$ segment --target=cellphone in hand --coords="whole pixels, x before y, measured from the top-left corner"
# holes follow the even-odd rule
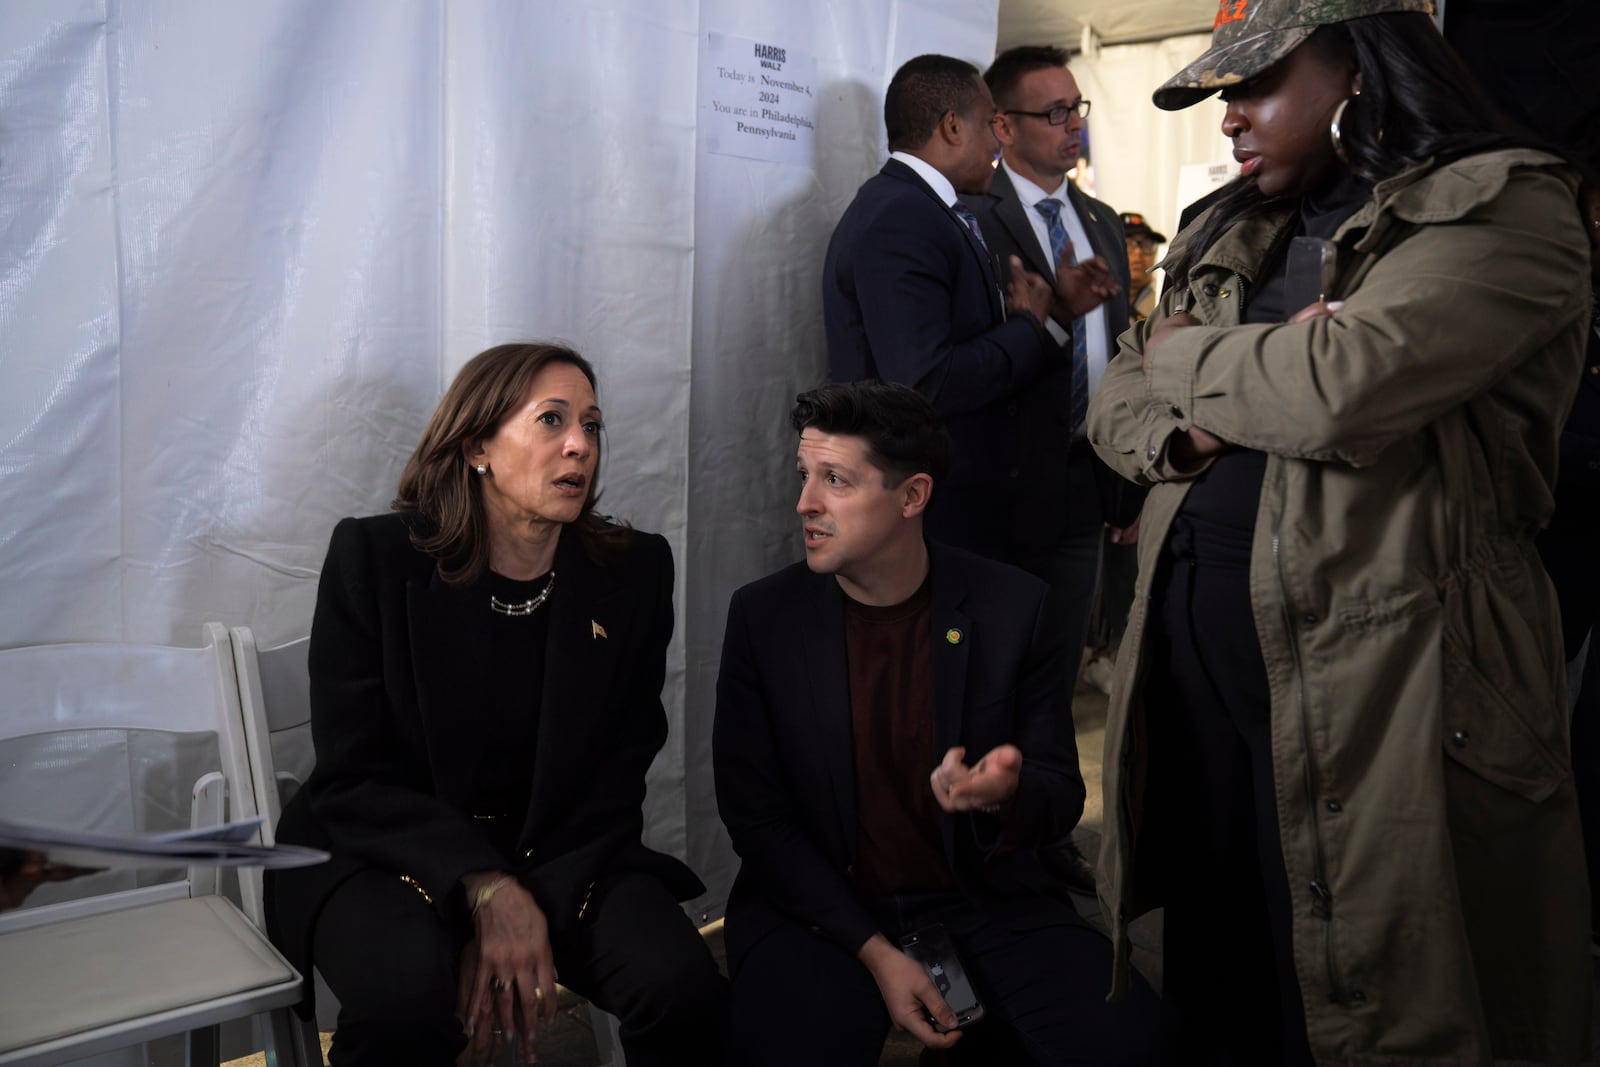
[[[901,940],[901,948],[910,957],[920,963],[956,1017],[956,1030],[982,1019],[984,1010],[967,976],[946,928],[941,924],[934,924],[905,935]],[[936,1032],[944,1033],[951,1029],[933,1021],[933,1027]]]
[[[1290,317],[1309,305],[1331,299],[1337,271],[1337,246],[1331,241],[1318,237],[1300,236],[1291,241],[1287,256],[1285,286],[1285,316]]]

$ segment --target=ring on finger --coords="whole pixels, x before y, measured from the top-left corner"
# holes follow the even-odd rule
[[[507,987],[507,983],[503,978],[495,977],[490,980],[489,986],[492,992],[499,993],[504,991]]]
[[[533,993],[535,1001],[540,1003],[544,999],[542,987],[535,986]]]

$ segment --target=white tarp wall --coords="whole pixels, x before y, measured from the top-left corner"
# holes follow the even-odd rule
[[[1194,198],[1189,192],[1180,193],[1179,183],[1185,167],[1209,164],[1225,165],[1231,174],[1238,170],[1231,157],[1231,144],[1220,132],[1224,106],[1215,97],[1178,112],[1157,110],[1150,97],[1155,88],[1204,52],[1209,45],[1209,34],[1177,36],[1156,42],[1108,46],[1074,56],[1069,65],[1083,95],[1093,102],[1090,121],[1096,195],[1120,212],[1141,212],[1156,230],[1169,237],[1175,236],[1181,208]]]
[[[737,585],[798,557],[788,404],[824,374],[818,277],[832,222],[885,154],[879,109],[887,78],[906,57],[935,50],[986,63],[995,41],[995,0],[838,0],[808,4],[723,0],[281,0],[221,4],[206,0],[8,0],[0,9],[0,589],[0,645],[92,640],[194,644],[203,619],[250,624],[267,646],[305,633],[328,535],[337,517],[385,510],[403,463],[450,375],[473,353],[506,339],[564,338],[597,362],[607,423],[604,509],[669,536],[677,556],[679,625],[666,688],[672,735],[654,770],[647,818],[652,841],[688,857],[708,880],[714,910],[734,868],[713,807],[709,752],[713,687],[727,595]],[[819,88],[814,158],[792,165],[706,154],[700,144],[700,51],[706,31],[770,40],[816,58]]]

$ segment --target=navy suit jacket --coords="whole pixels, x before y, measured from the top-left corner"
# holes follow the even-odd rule
[[[843,596],[834,576],[814,574],[801,562],[738,590],[732,597],[717,689],[713,758],[719,811],[742,862],[726,911],[728,956],[735,970],[754,943],[782,922],[805,924],[854,954],[878,928],[852,883],[857,824],[855,777]],[[1019,569],[930,541],[934,746],[925,756],[930,774],[948,748],[963,744],[974,761],[1001,743],[1014,743],[1024,756],[1020,785],[1005,822],[984,813],[940,814],[946,857],[962,891],[996,920],[1027,926],[1079,921],[1060,883],[1039,864],[1035,847],[1065,839],[1082,813],[1084,793],[1056,635],[1041,632],[1045,585]]]
[[[922,393],[945,418],[955,446],[954,466],[935,491],[927,522],[930,536],[992,556],[1003,550],[1007,521],[993,488],[998,477],[1013,464],[1015,445],[1008,406],[1059,360],[1059,352],[1041,325],[1026,316],[1006,317],[1003,295],[991,255],[912,168],[892,158],[861,189],[838,223],[827,250],[823,279],[823,302],[831,379],[839,383],[875,377],[907,384]]]
[[[1069,335],[1049,373],[1017,401],[1013,422],[1015,462],[1008,473],[1011,484],[1008,558],[1036,555],[1057,545],[1066,533],[1073,508],[1094,507],[1095,501],[1068,501],[1063,490],[1065,480],[1060,473],[1071,445],[1071,339]],[[1054,282],[1054,263],[1040,246],[1023,203],[1004,168],[997,170],[988,194],[961,197],[979,221],[989,247],[1002,264],[1017,255],[1028,269]],[[1068,182],[1068,204],[1088,233],[1092,254],[1103,257],[1126,295],[1131,286],[1124,231],[1117,213],[1107,204],[1087,196]],[[1094,466],[1101,520],[1125,527],[1141,508],[1145,491],[1116,475],[1090,448],[1082,447],[1084,461]],[[1128,329],[1130,316],[1125,295],[1105,302],[1110,358],[1116,355],[1118,337]]]
[[[483,678],[495,671],[518,671],[517,662],[489,662],[484,651],[494,618],[481,588],[445,585],[433,559],[410,544],[411,516],[393,513],[339,522],[321,575],[309,649],[311,712],[317,764],[307,784],[284,809],[278,839],[328,849],[334,857],[323,865],[267,873],[268,921],[274,942],[308,976],[314,922],[325,898],[353,873],[370,867],[411,878],[445,909],[463,873],[494,868],[518,874],[556,929],[573,922],[590,882],[615,870],[640,870],[658,875],[681,900],[705,891],[688,867],[641,844],[645,773],[668,733],[660,696],[673,621],[671,552],[663,537],[639,531],[607,566],[590,560],[570,528],[562,532],[554,563],[561,580],[550,600],[547,645],[529,652],[545,660],[532,791],[515,856],[503,856],[468,814],[487,733],[475,724],[511,709],[495,706],[483,693]]]

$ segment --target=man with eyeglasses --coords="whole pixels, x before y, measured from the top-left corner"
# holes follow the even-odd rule
[[[1006,482],[1023,458],[1015,455],[1014,413],[1026,393],[1047,375],[1060,372],[1066,358],[1043,326],[1063,299],[1038,272],[993,256],[982,229],[956,195],[984,192],[993,176],[997,151],[994,102],[976,67],[955,58],[924,54],[906,62],[891,79],[883,107],[891,158],[863,185],[835,228],[826,254],[822,283],[830,378],[839,383],[876,378],[912,386],[945,418],[955,449],[952,468],[927,518],[930,536],[989,557],[1001,557],[1016,519],[1012,508],[996,506],[994,485]],[[1072,294],[1082,310],[1116,291],[1109,268],[1079,271]]]
[[[1046,326],[1061,354],[1052,371],[1017,401],[1013,429],[1009,537],[1001,558],[1046,580],[1051,629],[1062,642],[1067,691],[1074,689],[1087,638],[1105,527],[1128,528],[1141,507],[1143,492],[1120,478],[1100,461],[1086,440],[1083,419],[1088,401],[1130,319],[1125,297],[1131,282],[1122,225],[1115,209],[1080,192],[1067,175],[1080,161],[1090,107],[1066,65],[1067,51],[1053,46],[1021,46],[999,54],[984,76],[998,108],[995,131],[1004,153],[987,194],[964,197],[998,256],[1016,258],[1058,286],[1086,263],[1107,264],[1117,286],[1116,295],[1085,308],[1057,309]],[[1083,893],[1094,893],[1093,870],[1067,841],[1057,855],[1063,877]]]

